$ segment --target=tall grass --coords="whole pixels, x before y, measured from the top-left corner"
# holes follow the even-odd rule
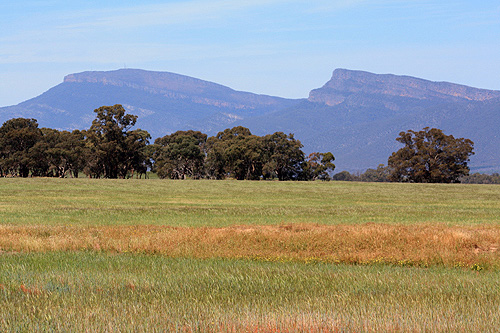
[[[67,331],[156,330],[179,331],[409,331],[493,331],[500,326],[500,273],[496,271],[477,271],[441,268],[410,268],[375,265],[369,266],[349,266],[328,264],[280,263],[213,259],[209,260],[171,259],[159,256],[81,252],[3,255],[0,261],[0,331],[60,330]]]
[[[279,182],[213,181],[123,180],[59,179],[0,179],[0,220],[2,224],[15,225],[137,225],[208,226],[219,227],[237,225],[274,225],[294,223],[343,224],[355,224],[368,222],[394,224],[443,223],[449,225],[500,224],[500,186],[490,185],[470,185],[370,183],[338,182]]]
[[[86,250],[118,253],[153,253],[173,257],[206,258],[240,258],[279,261],[329,262],[359,264],[382,263],[405,266],[420,266],[425,267],[436,265],[489,268],[496,269],[500,268],[500,226],[446,226],[441,224],[411,225],[375,224],[368,224],[327,226],[314,224],[298,224],[275,226],[239,226],[219,228],[206,227],[130,226],[97,226],[93,227],[59,226],[0,226],[0,250],[14,252],[78,251]]]
[[[121,180],[57,179],[0,179],[0,331],[203,331],[258,332],[335,331],[495,331],[500,325],[500,187],[492,185],[382,184],[359,183]]]

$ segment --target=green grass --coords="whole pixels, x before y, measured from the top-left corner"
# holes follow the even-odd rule
[[[287,223],[352,224],[368,222],[407,224],[426,222],[437,222],[451,225],[498,224],[500,220],[500,186],[490,185],[462,185],[332,182],[274,182],[218,181],[120,180],[70,179],[0,179],[0,220],[2,224],[17,225],[133,225],[140,224],[182,226],[222,226],[246,224],[251,225],[273,225]]]
[[[279,329],[302,327],[363,331],[372,330],[492,331],[500,326],[500,272],[439,268],[426,269],[382,266],[350,266],[325,264],[273,263],[237,260],[209,260],[171,259],[159,256],[133,255],[114,255],[99,253],[59,253],[3,255],[0,260],[0,327],[0,331],[65,330],[141,330],[145,329],[172,330],[192,329],[197,331],[260,328],[270,325]]]
[[[375,263],[360,266],[322,263],[286,262],[219,259],[170,258],[166,256],[94,251],[82,252],[10,253],[0,251],[0,331],[213,331],[251,332],[280,331],[496,331],[500,325],[500,270],[495,268],[445,267],[438,265],[427,268],[405,267]],[[168,181],[162,180],[20,179],[0,179],[0,225],[25,226],[53,226],[70,225],[74,227],[130,225],[210,226],[215,227],[238,225],[278,225],[295,223],[344,224],[386,223],[398,226],[425,223],[438,223],[450,226],[500,226],[500,185],[394,184],[335,182]]]

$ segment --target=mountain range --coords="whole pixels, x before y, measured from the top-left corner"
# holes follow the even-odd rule
[[[311,90],[307,99],[288,99],[239,91],[215,83],[173,73],[147,71],[135,69],[121,69],[107,72],[84,72],[66,76],[63,82],[39,96],[16,105],[0,108],[0,123],[15,117],[36,118],[41,127],[71,130],[88,128],[95,117],[93,110],[104,105],[122,104],[128,112],[138,116],[137,127],[149,131],[154,138],[180,130],[194,129],[212,135],[226,128],[241,125],[249,128],[254,134],[263,135],[279,131],[292,134],[304,144],[305,153],[331,151],[336,157],[336,170],[361,171],[385,163],[392,152],[402,147],[395,139],[402,130],[420,130],[425,127],[434,127],[442,129],[444,133],[471,139],[475,144],[475,154],[471,159],[470,165],[473,171],[484,172],[500,172],[500,91],[481,89],[445,82],[435,82],[413,77],[340,69],[335,70],[331,78],[323,87]]]

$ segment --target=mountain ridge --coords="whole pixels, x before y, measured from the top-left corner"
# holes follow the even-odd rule
[[[456,137],[470,138],[475,144],[476,155],[471,158],[471,168],[486,172],[500,172],[500,91],[475,88],[448,82],[436,82],[413,77],[390,74],[377,74],[361,71],[338,69],[334,70],[330,79],[322,87],[311,90],[308,99],[289,99],[234,90],[219,84],[169,72],[155,72],[136,69],[122,69],[108,72],[84,72],[67,75],[62,82],[41,95],[14,106],[0,108],[0,122],[16,117],[36,118],[41,126],[59,129],[79,129],[88,128],[95,116],[93,110],[103,105],[122,104],[130,113],[138,115],[137,127],[147,130],[156,138],[179,130],[194,129],[212,135],[227,128],[239,125],[247,127],[255,134],[263,135],[278,131],[293,133],[304,145],[304,152],[321,151],[331,151],[336,157],[337,170],[362,171],[386,162],[392,152],[401,146],[395,139],[401,131],[421,129],[425,127],[436,127]]]
[[[447,82],[437,82],[409,76],[405,76],[390,74],[378,74],[362,71],[357,71],[342,69],[336,69],[333,73],[331,78],[323,87],[311,90],[308,100],[312,102],[323,102],[328,105],[332,106],[342,103],[344,99],[340,100],[334,98],[346,93],[354,94],[358,93],[371,94],[379,94],[422,99],[440,99],[453,98],[478,101],[483,101],[500,97],[500,91],[475,88],[463,85]]]
[[[219,84],[169,72],[157,72],[134,69],[122,69],[108,72],[84,72],[67,75],[62,82],[41,95],[14,106],[0,108],[0,122],[15,117],[37,118],[41,126],[69,129],[88,128],[94,116],[93,110],[103,105],[123,104],[128,111],[139,115],[138,126],[148,129],[154,137],[162,136],[180,129],[190,129],[190,127],[201,127],[207,131],[217,131],[215,124],[230,124],[234,121],[288,107],[298,101],[283,98],[237,91]]]
[[[68,75],[64,78],[63,82],[85,83],[100,83],[104,85],[111,85],[120,87],[125,86],[136,89],[141,89],[156,94],[162,94],[172,98],[186,99],[192,96],[204,97],[207,99],[198,99],[197,102],[215,105],[216,97],[224,94],[229,96],[232,100],[241,100],[251,104],[260,104],[271,105],[277,103],[275,99],[280,99],[280,97],[254,94],[249,92],[238,91],[216,83],[174,73],[168,72],[156,72],[137,69],[118,69],[120,70],[106,72],[98,71],[77,73]],[[232,104],[233,107],[245,109],[253,108],[243,104]]]

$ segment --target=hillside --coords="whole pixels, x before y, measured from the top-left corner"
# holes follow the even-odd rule
[[[129,112],[139,116],[137,126],[148,130],[155,138],[180,129],[196,128],[209,133],[215,133],[222,127],[226,126],[230,127],[233,122],[288,107],[296,103],[294,100],[242,92],[217,84],[182,75],[165,72],[155,72],[133,69],[122,69],[108,72],[85,72],[66,76],[63,82],[39,96],[14,106],[0,108],[0,122],[15,117],[25,117],[36,118],[41,126],[63,129],[77,129],[88,128],[95,117],[93,110],[104,105],[122,104]]]
[[[391,75],[379,75],[366,72],[338,69],[333,72],[332,78],[323,87],[311,91],[307,101],[302,101],[298,105],[263,116],[243,120],[239,123],[252,129],[256,129],[257,134],[279,130],[286,132],[292,132],[302,141],[307,151],[332,151],[336,158],[337,171],[348,170],[353,171],[376,167],[380,163],[386,164],[391,153],[402,146],[395,140],[399,133],[410,129],[419,130],[427,126],[442,129],[445,133],[460,137],[470,138],[475,144],[475,154],[471,159],[472,171],[489,172],[500,172],[500,136],[498,132],[500,125],[500,91],[484,90],[446,82],[433,82],[412,77]]]
[[[87,72],[68,75],[63,82],[41,95],[15,106],[0,108],[0,122],[15,117],[32,117],[38,119],[41,126],[63,129],[88,128],[94,116],[93,110],[103,105],[123,104],[129,112],[139,116],[137,126],[149,131],[154,138],[182,129],[196,129],[212,135],[224,129],[238,125],[246,126],[255,134],[262,135],[278,131],[292,133],[304,144],[306,153],[314,151],[332,151],[336,158],[337,170],[361,171],[385,163],[392,152],[401,147],[395,140],[400,132],[410,129],[419,130],[426,126],[440,128],[447,134],[471,139],[475,144],[475,153],[470,164],[474,172],[500,172],[500,91],[485,90],[447,82],[434,82],[414,77],[372,73],[342,69],[335,70],[331,79],[322,87],[311,91],[308,99],[294,100],[242,92],[214,83],[172,73],[124,69],[110,72]]]

